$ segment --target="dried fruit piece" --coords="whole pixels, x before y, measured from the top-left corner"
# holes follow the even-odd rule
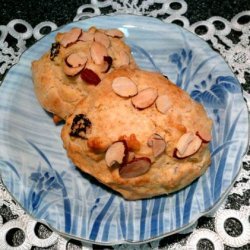
[[[148,143],[148,144],[151,148],[152,146],[152,149],[154,157],[158,157],[159,156],[165,151],[166,147],[166,143],[164,139],[158,134],[155,133],[149,138]]]
[[[97,85],[99,84],[101,80],[97,74],[90,69],[86,68],[82,70],[81,73],[81,78],[85,81],[90,84]]]
[[[177,158],[182,159],[190,156],[197,152],[200,148],[202,143],[202,140],[196,135],[192,133],[187,133],[183,135],[178,142],[176,149],[175,148],[173,156]],[[190,135],[187,135],[188,134]],[[186,137],[183,137],[184,136]]]
[[[110,69],[112,65],[113,60],[112,57],[108,56],[104,56],[104,62],[108,63],[107,64],[107,66],[105,70],[106,71],[101,72],[103,73],[107,73]]]
[[[206,131],[197,131],[196,134],[202,141],[202,142],[207,143],[211,141],[212,137],[210,132]]]
[[[145,157],[141,157],[139,158],[135,158],[131,161],[126,164],[121,166],[119,169],[119,173],[122,178],[132,178],[140,176],[144,174],[149,171],[151,165],[151,161],[149,158]]]
[[[90,49],[91,57],[95,64],[102,64],[104,61],[104,57],[107,56],[108,56],[106,47],[101,44],[97,42],[93,42],[93,43]]]
[[[120,165],[125,163],[128,155],[128,150],[125,141],[119,141],[115,142],[110,146],[106,152],[105,156],[105,160],[108,167],[111,167],[115,165],[115,164],[119,164]]]
[[[108,48],[110,45],[110,41],[108,37],[108,36],[101,32],[96,32],[94,35],[94,40],[99,43],[103,45],[104,47]]]
[[[67,57],[66,57],[65,61],[68,66],[71,67],[75,68],[78,67],[85,65],[87,61],[87,57],[85,56],[81,53],[73,53],[71,54]]]
[[[84,138],[82,139],[86,139],[86,135],[89,131],[92,125],[90,120],[87,118],[85,114],[79,114],[74,117],[71,127],[70,136]]]
[[[155,101],[158,95],[157,90],[153,88],[148,88],[141,90],[138,94],[131,99],[132,103],[133,104],[135,108],[142,109],[144,109],[151,106]]]
[[[111,29],[106,31],[105,30],[105,34],[112,37],[118,38],[122,38],[124,36],[123,32],[117,29]]]
[[[169,110],[172,105],[172,103],[170,101],[168,96],[166,95],[160,95],[162,96],[158,96],[158,98],[156,100],[156,107],[158,111],[164,114]]]
[[[80,41],[86,42],[95,40],[94,39],[94,34],[92,33],[86,32],[82,32],[82,33],[78,39]]]
[[[140,150],[140,143],[136,137],[136,135],[134,134],[130,134],[130,136],[124,135],[120,136],[119,140],[123,140],[126,141],[127,147],[128,145],[128,149],[134,151]]]
[[[60,47],[60,43],[59,42],[55,42],[54,44],[53,42],[51,47],[50,54],[50,60],[51,60],[53,61],[55,57],[59,54]]]
[[[82,31],[82,29],[78,28],[72,28],[70,31],[64,34],[62,40],[61,39],[60,44],[64,47],[66,47],[71,44],[76,42],[81,35]]]
[[[128,97],[135,96],[138,92],[136,84],[130,79],[127,77],[125,77],[121,76],[123,77],[118,77],[113,80],[112,84],[112,88],[114,92],[118,95],[122,97]]]

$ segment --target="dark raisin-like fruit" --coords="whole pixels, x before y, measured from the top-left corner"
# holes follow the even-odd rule
[[[50,53],[50,60],[52,60],[52,62],[57,55],[58,55],[60,48],[60,43],[58,42],[54,43],[53,42],[51,48]]]
[[[108,65],[107,69],[102,73],[107,73],[110,69],[112,65],[113,60],[112,57],[108,56],[104,56],[104,62],[105,60],[108,64]]]
[[[99,84],[101,80],[97,74],[90,69],[86,68],[82,70],[80,75],[82,79],[88,83],[88,84],[97,85]]]
[[[86,139],[86,134],[89,128],[90,130],[91,126],[91,121],[86,117],[87,116],[83,114],[79,114],[74,117],[73,122],[71,126],[71,129],[70,136],[84,138],[82,139]]]

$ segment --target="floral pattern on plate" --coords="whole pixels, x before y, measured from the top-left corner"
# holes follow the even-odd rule
[[[1,116],[0,131],[0,168],[3,181],[16,200],[23,206],[25,210],[37,219],[42,220],[55,229],[62,233],[88,241],[93,241],[103,244],[118,244],[124,242],[143,242],[170,234],[192,224],[202,215],[208,212],[222,200],[232,185],[241,167],[241,159],[246,151],[248,142],[248,115],[246,105],[242,96],[240,85],[223,59],[199,38],[185,30],[173,24],[165,24],[155,18],[128,15],[100,16],[69,24],[59,29],[64,32],[77,25],[84,29],[94,25],[101,28],[120,28],[125,34],[126,40],[130,45],[137,63],[143,69],[160,71],[179,86],[188,92],[196,100],[204,104],[209,116],[214,120],[213,133],[213,139],[211,143],[212,163],[206,173],[184,189],[172,194],[144,200],[134,201],[127,201],[89,176],[79,171],[70,161],[67,157],[60,138],[61,126],[55,126],[52,121],[51,116],[42,109],[34,94],[30,67],[32,60],[39,58],[50,46],[54,39],[56,32],[51,33],[31,47],[22,55],[20,62],[9,71],[0,89],[0,112]]]

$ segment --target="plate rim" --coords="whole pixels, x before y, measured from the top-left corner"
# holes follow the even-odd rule
[[[171,235],[179,233],[189,228],[196,223],[198,219],[214,211],[224,202],[226,197],[230,192],[232,188],[242,169],[244,156],[245,157],[250,149],[250,126],[249,121],[247,125],[248,134],[247,141],[247,145],[245,150],[242,154],[240,158],[241,162],[239,167],[231,183],[222,194],[218,200],[213,204],[207,210],[203,212],[198,214],[195,218],[186,225],[174,230],[155,237],[142,240],[123,240],[103,242],[85,239],[68,233],[62,232],[55,228],[51,225],[44,219],[38,219],[23,207],[20,203],[8,189],[3,180],[1,170],[0,171],[0,179],[4,187],[13,200],[22,208],[25,213],[38,223],[45,224],[51,231],[56,233],[68,239],[73,239],[89,244],[93,244],[101,246],[106,246],[124,244],[132,245],[143,244],[151,242],[155,240],[159,240]],[[126,14],[120,13],[112,13],[108,14],[104,14],[88,17],[78,20],[74,20],[58,27],[54,30],[45,35],[39,39],[33,44],[21,53],[18,62],[12,65],[4,76],[1,82],[0,87],[0,92],[3,85],[8,74],[16,68],[24,55],[34,46],[40,41],[53,33],[55,33],[67,26],[76,23],[81,23],[87,20],[102,17],[107,18],[119,16],[120,17],[125,17],[130,16],[138,18],[142,18],[154,20],[155,24],[157,22],[162,25],[167,25],[174,26],[179,29],[189,33],[194,36],[202,42],[204,46],[205,46],[211,50],[220,57],[228,67],[234,77],[237,81],[241,91],[240,95],[241,95],[243,102],[242,102],[246,108],[247,112],[248,121],[250,120],[250,116],[246,102],[244,98],[243,92],[244,90],[238,79],[232,70],[230,66],[219,52],[215,51],[208,43],[196,34],[185,28],[173,23],[167,23],[162,20],[155,17],[149,16],[145,16],[127,13]]]

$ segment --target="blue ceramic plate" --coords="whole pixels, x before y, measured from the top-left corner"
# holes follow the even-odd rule
[[[101,16],[66,25],[59,31],[66,31],[77,25],[85,29],[93,25],[102,28],[119,28],[126,34],[126,40],[130,45],[137,63],[144,69],[159,71],[166,75],[179,86],[187,91],[193,98],[204,105],[209,115],[214,120],[213,133],[213,139],[211,143],[212,159],[212,164],[206,173],[187,187],[173,194],[150,199],[134,201],[126,201],[88,176],[79,172],[67,157],[60,138],[61,126],[55,126],[51,118],[39,105],[33,91],[31,72],[31,62],[39,57],[50,48],[56,34],[54,31],[38,42],[23,54],[18,64],[13,67],[7,75],[0,90],[0,168],[3,182],[14,197],[24,208],[27,212],[37,219],[45,221],[53,228],[71,237],[102,244],[116,244],[124,242],[143,242],[161,237],[173,233],[190,225],[203,215],[214,207],[230,188],[240,170],[242,157],[247,149],[248,139],[248,115],[246,106],[243,99],[240,85],[228,66],[219,54],[215,53],[204,41],[178,26],[164,23],[154,18],[125,15],[117,16]]]

